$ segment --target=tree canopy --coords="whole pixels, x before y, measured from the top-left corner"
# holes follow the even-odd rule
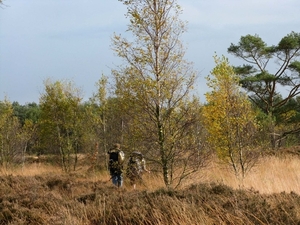
[[[300,62],[297,60],[300,53],[300,33],[291,32],[291,33],[282,38],[277,46],[269,46],[257,35],[250,35],[242,36],[238,44],[233,44],[228,48],[228,52],[239,58],[240,58],[247,62],[248,64],[241,66],[235,67],[235,71],[241,77],[240,81],[245,89],[250,92],[250,99],[259,106],[261,101],[265,103],[261,107],[267,114],[287,103],[288,100],[298,95],[300,86]],[[288,92],[287,96],[279,100],[281,87],[285,87]],[[276,63],[276,67],[272,64],[269,63]]]
[[[45,93],[40,97],[41,119],[41,141],[43,145],[50,153],[52,151],[61,154],[61,164],[63,171],[70,172],[72,168],[75,169],[77,158],[79,140],[82,130],[82,114],[79,107],[81,101],[80,90],[74,86],[72,82],[64,81],[66,82],[59,81],[53,82],[49,80],[45,80]]]
[[[282,114],[294,109],[289,103],[291,99],[299,95],[300,91],[300,64],[299,60],[300,52],[300,33],[292,32],[281,39],[277,45],[268,46],[258,35],[250,35],[242,36],[238,44],[231,44],[227,51],[230,53],[246,62],[244,65],[235,67],[235,71],[240,77],[240,82],[244,88],[248,91],[250,100],[265,113],[273,119],[274,125],[270,133],[275,133],[275,127],[278,126],[279,117],[283,118]],[[300,127],[294,128],[292,129],[294,130],[282,131],[282,135],[286,134],[286,132],[293,133],[300,131]]]

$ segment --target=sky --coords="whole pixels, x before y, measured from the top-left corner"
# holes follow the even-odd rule
[[[125,16],[126,8],[122,3],[116,0],[3,0],[4,5],[0,6],[0,102],[6,98],[11,102],[16,101],[22,104],[34,102],[39,103],[39,99],[44,90],[44,81],[50,79],[54,81],[59,80],[69,80],[82,90],[82,96],[84,101],[89,99],[96,91],[96,82],[100,79],[102,74],[111,77],[111,70],[123,63],[114,53],[111,48],[111,39],[114,33],[125,35],[129,21]],[[213,58],[215,54],[227,57],[232,65],[240,65],[245,63],[226,52],[231,43],[237,44],[241,36],[258,34],[268,45],[276,45],[286,35],[293,31],[300,32],[300,0],[294,0],[176,0],[183,10],[180,19],[188,22],[187,30],[180,39],[186,48],[185,59],[194,64],[193,68],[197,72],[199,77],[195,86],[195,90],[201,102],[205,102],[204,93],[208,92],[205,78],[215,66]]]

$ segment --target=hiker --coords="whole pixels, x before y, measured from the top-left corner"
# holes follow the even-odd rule
[[[142,175],[144,171],[150,173],[150,172],[146,167],[146,162],[142,153],[138,152],[132,152],[130,155],[128,163],[127,168],[126,174],[130,181],[130,184],[133,185],[134,190],[136,187],[136,183],[138,182],[142,182]]]
[[[109,157],[109,161],[108,166],[110,173],[111,179],[113,184],[118,187],[122,187],[123,183],[123,164],[125,156],[123,151],[120,148],[120,144],[117,143],[113,145],[113,147],[108,151]]]

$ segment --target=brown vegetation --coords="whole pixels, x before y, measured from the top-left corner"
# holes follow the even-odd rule
[[[68,224],[73,225],[94,224],[208,224],[300,224],[300,188],[299,177],[296,172],[300,170],[299,155],[284,154],[264,157],[259,165],[241,181],[237,181],[232,173],[214,161],[209,167],[201,171],[181,189],[175,190],[166,190],[161,178],[157,179],[155,174],[145,174],[145,183],[134,190],[126,181],[123,188],[118,189],[111,185],[107,171],[97,172],[81,166],[76,172],[68,174],[62,173],[59,167],[43,163],[37,163],[25,164],[24,167],[1,171],[0,182],[0,224]]]

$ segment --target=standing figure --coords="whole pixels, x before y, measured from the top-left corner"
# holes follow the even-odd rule
[[[130,155],[128,163],[127,168],[126,174],[130,181],[130,184],[133,185],[134,190],[136,187],[136,183],[138,182],[142,182],[142,175],[144,171],[150,173],[150,171],[146,169],[146,162],[144,158],[142,153],[138,152],[132,152]]]
[[[122,187],[123,183],[123,164],[125,156],[123,151],[120,148],[120,144],[117,143],[113,145],[113,147],[108,151],[109,157],[109,159],[108,166],[111,178],[113,184],[118,187]]]

